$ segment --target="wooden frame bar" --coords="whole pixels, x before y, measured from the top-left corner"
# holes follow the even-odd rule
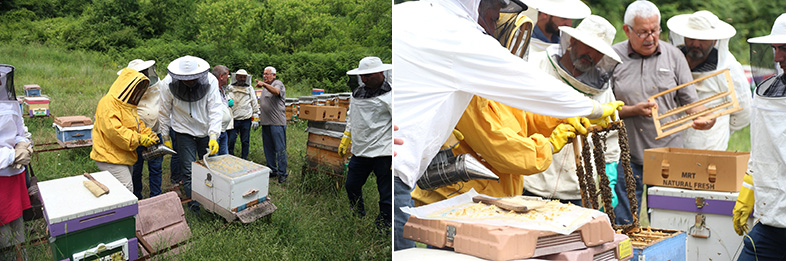
[[[692,120],[701,117],[708,119],[712,119],[742,110],[737,99],[729,69],[725,69],[699,78],[689,82],[659,93],[649,97],[649,101],[655,102],[655,99],[672,92],[723,73],[725,77],[727,85],[727,91],[716,94],[687,105],[684,105],[661,114],[658,113],[657,106],[652,110],[652,118],[658,135],[655,139],[659,139],[689,128],[692,126]],[[729,97],[731,101],[727,101],[699,112],[688,114],[675,120],[661,124],[661,120],[680,113],[685,113],[689,110],[713,101],[726,98]]]

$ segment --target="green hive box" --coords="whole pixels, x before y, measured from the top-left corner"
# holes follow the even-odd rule
[[[111,255],[118,258],[117,252],[122,251],[119,256],[124,260],[135,260],[138,256],[138,245],[135,236],[135,216],[138,212],[137,198],[109,172],[103,171],[91,174],[95,179],[109,188],[110,193],[96,197],[84,187],[83,182],[88,179],[81,175],[46,181],[39,183],[39,193],[44,209],[44,213],[50,237],[50,247],[54,260],[93,260],[103,256]]]

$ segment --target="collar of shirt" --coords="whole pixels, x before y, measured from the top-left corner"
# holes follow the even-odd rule
[[[559,43],[560,39],[560,37],[559,33],[554,34],[552,35],[552,39],[548,39],[538,26],[535,26],[533,30],[532,37],[536,38],[542,41],[549,43]]]
[[[632,47],[629,40],[628,41],[628,57],[634,58],[632,57],[637,56],[643,58],[650,57],[648,56],[646,56],[646,57],[636,52]],[[658,55],[660,55],[661,54],[660,43],[659,44],[656,48],[655,52],[651,55],[649,56]]]

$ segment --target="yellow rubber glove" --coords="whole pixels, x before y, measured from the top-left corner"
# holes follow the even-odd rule
[[[210,148],[210,154],[208,155],[214,155],[218,152],[219,148],[219,145],[217,141],[217,134],[212,133],[210,134],[209,135],[210,139],[208,145],[209,150]]]
[[[169,135],[162,135],[162,140],[164,145],[171,149],[173,149],[173,146],[171,141]]]
[[[159,142],[159,140],[156,134],[151,132],[152,133],[146,134],[140,134],[140,138],[139,142],[142,146],[149,147],[153,146]]]
[[[562,123],[555,128],[549,138],[549,142],[552,144],[553,153],[557,153],[571,140],[576,136],[575,132],[576,132],[575,128],[568,124]]]
[[[733,223],[735,231],[739,236],[748,231],[747,221],[749,216],[753,210],[755,199],[754,201],[754,196],[752,176],[750,174],[746,174],[744,177],[740,192],[737,198],[736,203],[733,209]]]
[[[564,123],[569,124],[576,129],[576,131],[580,134],[585,135],[589,132],[587,130],[591,125],[590,120],[584,117],[573,117],[562,120]]]
[[[590,119],[590,123],[594,125],[598,125],[605,128],[608,127],[609,122],[617,120],[616,114],[613,113],[616,111],[621,110],[625,103],[621,101],[614,101],[606,104],[602,104],[601,108],[603,112],[601,117],[594,119]]]
[[[338,148],[338,153],[341,158],[344,158],[347,154],[349,145],[352,143],[351,134],[349,131],[345,131]]]

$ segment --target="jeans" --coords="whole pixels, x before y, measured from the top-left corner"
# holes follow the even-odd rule
[[[219,140],[217,141],[219,145],[219,148],[218,152],[213,156],[221,155],[225,155],[229,153],[228,146],[227,147],[228,141],[228,135],[226,131],[222,132],[219,136]]]
[[[405,206],[413,208],[414,204],[410,194],[412,190],[400,178],[396,177],[394,179],[394,217],[395,221],[394,228],[394,251],[396,251],[416,247],[415,242],[403,237],[403,228],[409,217],[409,214],[404,213],[400,208]]]
[[[286,168],[287,166],[286,143],[286,126],[282,125],[262,125],[263,148],[268,167],[270,168],[272,172],[271,176],[287,176]]]
[[[564,204],[570,203],[577,206],[582,206],[582,201],[581,199],[571,200],[562,199],[554,198],[549,198],[539,195],[535,194],[524,189],[522,195],[525,196],[533,196],[540,197],[547,200],[557,200]]]
[[[377,184],[377,188],[380,198],[378,203],[380,212],[376,219],[380,222],[383,222],[389,229],[392,219],[391,213],[392,201],[391,195],[392,191],[391,182],[391,176],[392,172],[391,168],[392,160],[392,156],[370,157],[365,157],[353,156],[350,160],[346,183],[346,188],[351,207],[361,216],[365,216],[365,211],[362,193],[362,188],[368,178],[369,174],[373,171],[376,177]]]
[[[182,181],[182,170],[178,154],[173,154],[170,159],[170,180],[172,185],[176,185]],[[172,149],[177,148],[176,136],[174,130],[170,128],[169,133],[170,139],[172,143]]]
[[[187,198],[191,198],[191,184],[192,162],[202,158],[207,152],[209,136],[201,137],[201,138],[192,136],[188,134],[176,133],[175,138],[177,141],[177,145],[175,146],[175,150],[179,156],[180,165],[181,167],[184,185],[184,190]]]
[[[749,233],[750,238],[746,237],[743,237],[744,247],[738,259],[743,261],[752,260],[786,260],[786,251],[783,250],[783,246],[786,245],[786,228],[779,228],[766,225],[760,223],[756,223]]]
[[[615,220],[615,224],[622,225],[632,223],[633,220],[629,200],[627,196],[626,182],[625,181],[623,166],[622,164],[618,164],[617,169],[617,182],[615,186],[615,192],[618,196],[618,205],[614,208]],[[631,162],[631,167],[636,183],[635,195],[637,200],[639,213],[642,213],[641,208],[643,190],[642,177],[643,166]]]
[[[239,132],[241,142],[242,150],[241,158],[248,160],[249,149],[250,145],[249,138],[251,127],[251,118],[244,120],[234,120],[234,130],[227,130],[228,136],[228,147],[229,153],[234,155],[234,148],[236,139]]]
[[[162,168],[163,156],[152,159],[148,161],[148,168],[149,176],[148,180],[149,184],[149,197],[153,197],[161,194]],[[142,153],[148,148],[140,145],[137,149],[137,160],[132,169],[133,194],[139,199],[143,198],[141,193],[143,186],[142,182],[144,162],[142,155]],[[159,139],[161,139],[160,135],[159,133]]]

